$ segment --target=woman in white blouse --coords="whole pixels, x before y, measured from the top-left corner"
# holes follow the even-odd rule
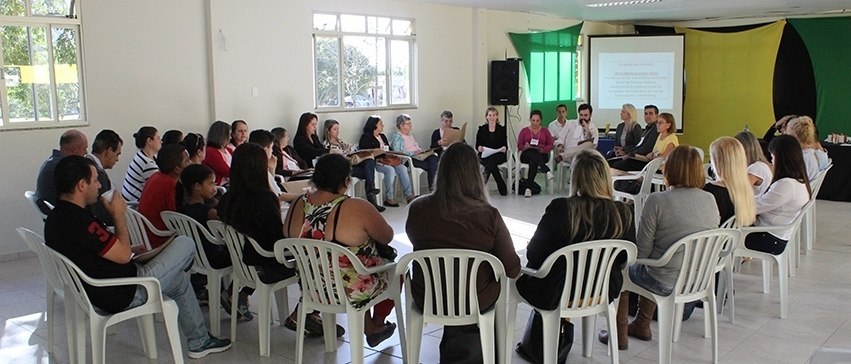
[[[746,130],[737,134],[735,138],[741,142],[744,148],[748,164],[747,171],[749,178],[754,190],[754,196],[757,198],[766,192],[773,178],[773,174],[772,169],[762,150],[761,146],[755,135]]]
[[[800,145],[795,138],[787,135],[782,135],[773,139],[769,146],[769,150],[772,155],[774,171],[773,179],[766,193],[756,199],[757,207],[757,226],[773,226],[790,224],[801,212],[804,206],[810,199],[812,193],[806,173],[806,169]],[[793,233],[793,229],[789,229],[778,235],[768,233],[750,233],[744,241],[747,248],[776,255],[782,253],[785,249],[786,243]]]

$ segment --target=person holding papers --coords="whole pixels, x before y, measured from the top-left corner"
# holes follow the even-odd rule
[[[453,114],[450,110],[445,110],[440,114],[441,124],[440,128],[434,130],[432,134],[430,148],[435,150],[435,152],[439,158],[443,150],[447,149],[452,142],[445,137],[445,131],[450,129],[459,130],[459,128],[453,126]]]
[[[489,177],[493,175],[498,188],[499,193],[503,196],[507,195],[507,187],[499,170],[498,166],[507,161],[507,136],[506,129],[503,125],[499,124],[499,112],[495,107],[489,106],[486,112],[486,124],[480,126],[477,132],[475,144],[476,149],[480,154],[480,163],[484,168],[484,179],[486,184]]]
[[[517,139],[517,145],[520,152],[520,162],[529,164],[527,180],[533,182],[539,170],[546,173],[548,179],[552,180],[554,177],[547,164],[549,157],[549,153],[553,148],[554,139],[549,132],[549,130],[541,126],[542,114],[540,110],[533,110],[530,114],[530,126],[526,127],[521,130]],[[531,197],[531,189],[526,189],[525,197]]]
[[[591,116],[594,109],[588,104],[583,104],[578,107],[578,120],[569,122],[561,133],[560,137],[555,141],[556,149],[556,162],[566,161],[570,162],[575,155],[580,151],[584,149],[594,149],[598,143],[599,137],[598,129],[591,121]]]
[[[433,185],[439,159],[433,150],[423,151],[420,147],[415,138],[411,133],[412,129],[412,124],[411,117],[407,114],[400,114],[396,119],[396,125],[398,132],[392,135],[390,141],[391,149],[397,151],[401,152],[412,157],[413,167],[420,168],[427,172],[429,191],[433,191]]]
[[[672,114],[668,113],[661,113],[658,117],[656,127],[659,134],[651,152],[645,155],[635,154],[630,154],[624,159],[612,164],[612,174],[615,176],[624,175],[629,171],[639,171],[650,161],[656,158],[665,158],[679,143],[676,134],[676,127],[675,120]]]
[[[401,159],[389,153],[376,155],[376,170],[384,174],[385,195],[384,206],[391,207],[400,207],[395,198],[395,183],[394,179],[397,175],[400,182],[407,200],[409,202],[415,198],[409,174]],[[359,142],[359,150],[370,149],[382,150],[386,152],[390,151],[389,141],[383,133],[384,124],[379,116],[375,115],[369,117],[363,129],[363,133]]]
[[[350,154],[354,152],[354,146],[344,142],[339,138],[340,130],[340,125],[338,121],[334,119],[329,119],[324,122],[324,147],[329,149],[330,153],[336,153],[345,154],[351,165],[351,176],[365,180],[365,192],[366,198],[379,212],[383,212],[386,208],[377,204],[376,196],[381,191],[375,187],[375,178],[376,162],[373,157],[365,158],[360,158]]]

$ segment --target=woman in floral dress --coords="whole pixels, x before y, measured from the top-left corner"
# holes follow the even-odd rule
[[[329,241],[346,247],[367,267],[384,264],[385,260],[378,254],[378,245],[388,245],[393,237],[393,230],[373,206],[365,200],[345,196],[350,182],[350,163],[340,154],[328,154],[318,159],[311,182],[316,187],[315,191],[304,195],[295,202],[289,211],[284,228],[285,236],[315,239]],[[363,307],[388,288],[389,278],[386,273],[367,275],[358,275],[347,258],[343,257],[340,261],[342,280],[346,285],[345,289],[354,307]],[[394,307],[392,300],[385,300],[375,305],[371,313],[366,311],[364,319],[364,332],[369,346],[374,347],[391,336],[395,330],[397,324],[384,322]]]

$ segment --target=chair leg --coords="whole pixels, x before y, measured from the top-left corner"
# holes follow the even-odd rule
[[[282,326],[289,314],[288,293],[288,287],[284,287],[274,293],[276,305],[278,316],[278,321]],[[272,319],[273,315],[270,315],[270,319],[275,320]]]
[[[609,304],[606,312],[606,316],[609,333],[609,338],[608,349],[612,364],[616,364],[619,363],[619,347],[617,321],[617,314],[615,309],[616,305],[614,302]],[[583,340],[593,340],[593,337],[589,339],[583,337]]]
[[[270,333],[271,311],[271,293],[269,290],[268,286],[258,283],[256,292],[259,293],[260,302],[258,327],[259,329],[259,342],[260,356],[265,357],[270,357]],[[233,316],[237,316],[237,303],[235,298],[238,294],[237,292],[233,292],[234,299],[232,303]]]
[[[207,286],[209,294],[209,299],[208,306],[209,310],[210,330],[211,334],[217,337],[221,334],[221,308],[220,304],[221,292],[221,277],[217,275],[207,273]]]
[[[397,334],[399,338],[403,359],[403,363],[411,363],[410,359],[408,356],[408,345],[407,341],[406,328],[402,306],[400,297],[397,297],[394,301],[395,310],[397,322]]]
[[[763,287],[763,293],[767,295],[770,291],[770,282],[772,271],[771,262],[765,259],[762,259],[762,265]]]
[[[241,287],[238,279],[234,279],[232,283],[231,290],[231,302],[232,312],[230,312],[230,339],[232,343],[236,343],[236,327],[237,315],[235,310],[238,306],[237,302],[238,298],[239,291]],[[211,303],[217,305],[219,303]]]
[[[54,349],[54,334],[55,318],[54,314],[55,294],[54,289],[48,283],[46,286],[47,308],[46,306],[45,318],[48,332],[48,336],[47,353],[53,353]],[[71,304],[70,302],[67,304]]]
[[[558,332],[560,324],[560,318],[557,311],[545,312],[547,311],[538,311],[542,317],[543,339],[543,352],[544,364],[554,364],[557,362],[558,350]]]
[[[101,364],[105,363],[105,350],[106,328],[103,324],[103,322],[95,321],[90,319],[90,333],[92,357],[92,364]]]
[[[684,308],[684,303],[678,303],[673,305],[675,306],[674,312],[672,342],[678,342],[680,334],[682,323],[682,319]]]
[[[140,337],[142,338],[143,348],[149,359],[157,359],[157,349],[154,325],[154,314],[142,316],[137,318],[137,322],[140,330]]]
[[[183,364],[183,354],[179,328],[178,327],[178,309],[177,304],[173,301],[165,301],[163,304],[163,315],[165,320],[165,324],[170,344],[172,350],[172,354],[175,364]]]
[[[657,304],[659,328],[659,364],[670,364],[671,362],[672,342],[676,308],[673,301],[663,299],[661,300],[657,300]]]
[[[710,290],[709,294],[709,298],[707,302],[709,309],[705,309],[705,314],[708,318],[707,322],[712,342],[712,357],[713,363],[718,363],[718,323],[716,307],[716,302],[714,299],[714,291]]]
[[[583,356],[588,358],[592,357],[594,340],[594,334],[596,331],[596,315],[582,317],[583,350]]]
[[[735,295],[733,275],[733,261],[728,262],[726,278],[727,282],[727,294],[726,298],[727,300],[726,304],[729,309],[728,316],[729,314],[729,321],[731,324],[734,323],[735,317]]]
[[[363,364],[364,360],[364,314],[351,309],[347,315],[347,319],[349,331],[349,336],[352,364]],[[335,321],[328,319],[337,316],[329,313],[327,317],[323,317],[323,326],[326,348],[326,352],[335,351],[337,346],[334,343],[334,330],[333,326]],[[329,348],[329,342],[332,344]]]
[[[64,303],[64,308],[66,324],[66,332],[67,344],[69,355],[69,360],[70,364],[85,363],[85,348],[79,349],[77,343],[85,341],[85,335],[78,336],[76,331],[79,326],[76,317],[78,315],[83,315],[75,312],[77,309],[75,304],[69,300]],[[84,358],[80,359],[79,357],[81,351]]]
[[[494,336],[496,326],[495,322],[497,318],[493,311],[489,314],[479,316],[479,330],[481,343],[483,363],[495,363],[496,361],[495,355],[496,351],[496,348]]]
[[[325,349],[326,352],[334,352],[337,350],[336,339],[336,314],[332,313],[322,313],[322,321],[324,337]],[[361,351],[360,359],[362,358],[363,350],[363,315],[354,312],[347,315],[349,330],[349,340],[353,351],[355,346],[355,341],[359,339]],[[359,328],[352,326],[352,321],[359,323]],[[357,358],[358,356],[354,355],[354,351],[352,353],[352,358]]]
[[[780,303],[780,315],[781,319],[786,318],[788,310],[788,302],[787,298],[788,292],[788,278],[786,269],[788,260],[788,248],[787,251],[779,255],[776,259],[779,267],[778,272],[779,277]]]
[[[304,349],[303,345],[304,343],[304,339],[305,325],[306,315],[305,304],[300,304],[298,307],[298,316],[296,336],[296,363],[303,363]]]
[[[423,329],[423,316],[419,312],[415,312],[412,302],[408,302],[406,311],[408,326],[408,332],[406,332],[406,338],[408,339],[409,353],[409,363],[419,363]]]
[[[512,351],[514,340],[514,330],[516,326],[516,315],[517,307],[519,302],[517,298],[513,296],[517,293],[513,291],[509,293],[508,301],[507,314],[506,312],[507,318],[505,328],[506,333],[505,338],[502,343],[502,351],[500,354],[504,360],[505,363],[509,363],[512,356],[511,349]]]

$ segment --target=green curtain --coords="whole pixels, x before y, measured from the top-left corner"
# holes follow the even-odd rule
[[[542,109],[546,125],[555,118],[555,107],[559,104],[567,104],[569,117],[576,117],[575,91],[577,78],[575,73],[576,65],[576,50],[578,39],[583,23],[566,28],[547,32],[527,33],[508,33],[511,41],[520,58],[522,58],[527,81],[527,99],[531,100],[531,109]]]
[[[678,127],[683,126],[683,135],[679,137],[679,142],[700,147],[706,152],[710,143],[720,136],[733,135],[748,125],[751,131],[758,135],[765,131],[774,120],[772,90],[776,56],[785,24],[783,20],[754,29],[732,33],[718,33],[676,27],[677,33],[685,33],[685,56],[686,84],[683,120],[677,120]]]
[[[840,133],[851,134],[851,117],[851,104],[846,93],[851,80],[851,73],[847,69],[851,61],[851,43],[847,37],[851,34],[851,18],[844,17],[840,18],[825,18],[791,19],[790,23],[799,34],[807,48],[812,63],[816,89],[816,123],[823,140],[829,133]]]

